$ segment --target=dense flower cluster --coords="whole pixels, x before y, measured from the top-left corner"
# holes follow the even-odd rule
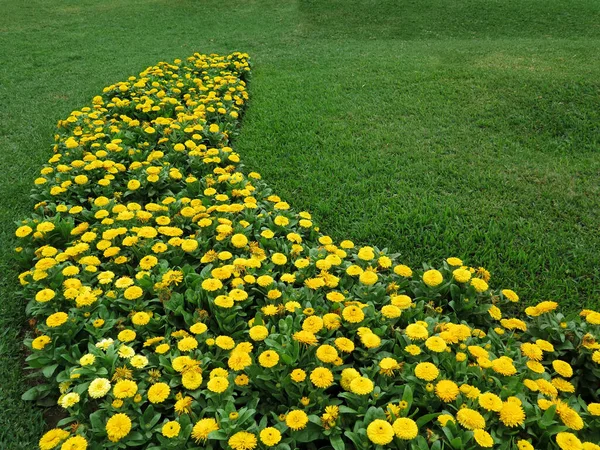
[[[558,304],[548,300],[517,314],[519,298],[512,290],[491,290],[486,269],[469,267],[457,258],[449,258],[436,268],[411,269],[385,250],[333,239],[320,233],[308,212],[296,212],[264,184],[257,172],[246,172],[229,144],[247,100],[248,55],[237,53],[227,56],[197,54],[185,60],[159,64],[124,82],[108,86],[92,103],[59,122],[52,156],[36,180],[34,214],[15,231],[21,243],[16,257],[27,269],[19,276],[37,337],[25,341],[31,349],[28,366],[39,369],[48,382],[32,388],[24,398],[57,402],[67,416],[39,439],[40,450],[132,447],[152,449],[216,448],[240,450],[305,448],[364,449],[380,446],[421,449],[462,448],[597,450],[600,439],[600,368],[600,313],[588,310],[568,319],[557,311]]]

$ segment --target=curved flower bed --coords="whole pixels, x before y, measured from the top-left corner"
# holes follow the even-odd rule
[[[36,180],[34,214],[15,231],[21,242],[17,257],[27,270],[19,276],[37,337],[25,341],[32,351],[26,362],[47,380],[24,394],[26,398],[63,408],[65,417],[39,440],[40,450],[121,448],[166,449],[197,448],[247,450],[257,448],[365,449],[386,447],[422,449],[529,448],[597,449],[600,433],[599,381],[600,377],[600,313],[587,310],[569,319],[557,311],[557,303],[545,301],[517,315],[519,297],[511,290],[491,290],[486,269],[469,267],[457,258],[449,258],[436,268],[411,269],[385,250],[336,241],[320,233],[308,212],[295,212],[263,183],[258,172],[246,172],[229,144],[248,98],[246,83],[250,71],[247,54],[235,53],[226,57],[199,55],[172,64],[160,63],[125,81],[109,86],[88,105],[58,123],[54,153]]]

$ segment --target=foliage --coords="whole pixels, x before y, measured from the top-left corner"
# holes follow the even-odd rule
[[[24,398],[48,405],[56,399],[68,416],[39,440],[42,450],[57,448],[209,448],[252,449],[256,447],[362,449],[391,444],[407,448],[518,448],[578,445],[593,449],[600,431],[599,409],[600,345],[597,341],[600,313],[589,310],[565,317],[550,300],[518,311],[518,295],[509,289],[491,290],[489,271],[449,257],[440,267],[410,268],[386,250],[332,239],[318,230],[307,211],[296,213],[262,181],[258,172],[246,172],[229,144],[247,100],[248,55],[236,52],[225,57],[200,55],[147,68],[138,76],[109,86],[88,105],[58,123],[54,153],[36,180],[34,214],[15,231],[20,241],[16,259],[27,269],[19,276],[37,336],[25,342],[32,350],[27,362],[48,380],[26,392]]]

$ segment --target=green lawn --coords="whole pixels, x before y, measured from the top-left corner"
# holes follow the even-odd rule
[[[1,0],[0,41],[4,62],[0,67],[0,182],[1,258],[0,349],[0,449],[32,449],[44,427],[41,410],[18,400],[25,389],[21,367],[24,302],[15,295],[16,273],[11,261],[14,221],[29,215],[28,193],[38,168],[48,156],[55,122],[86,102],[105,85],[120,80],[160,60],[170,60],[196,52],[249,51],[254,63],[250,105],[237,146],[249,167],[260,171],[276,192],[299,208],[310,209],[323,229],[337,239],[346,238],[399,251],[408,264],[436,263],[446,256],[458,256],[492,271],[493,286],[514,288],[526,302],[555,299],[568,309],[600,306],[600,56],[600,4],[595,0],[310,0],[287,1],[113,0],[27,1]]]

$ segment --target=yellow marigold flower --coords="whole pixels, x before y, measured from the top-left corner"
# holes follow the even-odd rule
[[[45,348],[50,342],[51,344],[51,338],[45,334],[34,339],[31,344],[33,349],[37,350],[41,350]]]
[[[394,267],[394,273],[400,276],[407,278],[412,276],[412,271],[408,266],[404,265],[398,265]]]
[[[349,384],[351,392],[358,395],[366,395],[370,394],[373,390],[374,386],[373,382],[369,379],[365,377],[360,376],[353,379]]]
[[[51,450],[55,448],[62,441],[66,439],[70,434],[68,431],[57,428],[54,428],[47,432],[40,438],[39,443],[40,450]]]
[[[399,438],[403,440],[411,440],[415,438],[418,434],[418,427],[415,421],[409,418],[399,418],[394,421],[393,426],[394,434]]]
[[[361,283],[368,286],[374,285],[378,280],[378,276],[376,272],[372,270],[366,270],[360,274],[359,279],[360,283]]]
[[[440,380],[436,385],[435,390],[436,394],[442,401],[446,402],[450,402],[454,400],[458,397],[460,391],[457,385],[453,381],[449,380]]]
[[[423,280],[426,285],[431,287],[435,287],[439,285],[443,282],[443,275],[438,270],[433,269],[426,271],[423,275]]]
[[[522,440],[517,441],[517,446],[518,450],[534,450],[534,448],[531,444],[531,443],[525,440],[521,439]]]
[[[318,388],[325,389],[332,385],[334,380],[333,373],[329,369],[322,367],[317,367],[311,372],[310,377],[311,382]]]
[[[106,424],[106,429],[108,436],[109,440],[113,442],[117,442],[128,435],[131,429],[132,425],[131,419],[127,415],[122,413],[118,413],[110,417]]]
[[[486,431],[482,429],[477,429],[473,431],[475,441],[476,441],[479,446],[485,448],[489,448],[493,447],[494,443],[494,441],[491,435]]]
[[[178,436],[180,432],[181,428],[180,424],[176,421],[170,421],[166,423],[165,423],[161,429],[161,431],[162,435],[168,438],[173,438]]]
[[[129,398],[133,397],[137,392],[138,388],[137,384],[131,380],[125,379],[117,382],[113,388],[113,394],[117,399]]]
[[[506,297],[509,301],[514,302],[518,302],[519,300],[519,298],[517,294],[512,290],[508,289],[505,289],[501,291],[505,298]]]
[[[426,347],[430,350],[437,353],[440,353],[445,351],[447,347],[446,343],[444,340],[437,336],[433,336],[428,338],[425,342]]]
[[[230,350],[234,348],[235,346],[235,342],[231,337],[227,336],[218,336],[215,340],[215,344],[220,348],[226,350]]]
[[[230,356],[228,360],[228,366],[233,370],[239,371],[244,369],[252,364],[252,360],[249,354],[245,352],[241,351],[233,351]]]
[[[493,305],[489,308],[488,312],[491,317],[495,320],[499,320],[502,318],[502,314],[501,310],[497,306]]]
[[[308,417],[304,411],[298,410],[294,410],[290,412],[285,416],[285,422],[288,427],[293,430],[297,431],[305,428],[308,422]]]
[[[152,403],[161,403],[166,400],[170,393],[170,387],[166,383],[161,382],[153,384],[149,389],[148,392],[148,400]]]
[[[51,289],[46,288],[36,293],[35,298],[37,302],[43,303],[47,302],[51,300],[55,297],[55,292]]]
[[[573,434],[568,432],[559,432],[555,437],[556,442],[561,450],[582,450],[583,446],[582,442]]]
[[[371,442],[377,445],[386,445],[390,443],[394,438],[395,434],[394,429],[391,424],[384,420],[376,419],[367,426],[367,436]]]
[[[510,376],[516,374],[517,372],[516,368],[514,367],[512,359],[505,356],[496,359],[492,361],[492,366],[491,366],[494,371],[498,373],[506,376]]]
[[[300,382],[304,381],[306,377],[306,373],[304,370],[297,368],[292,371],[290,375],[291,379],[295,382]]]
[[[553,362],[552,360],[552,365],[555,371],[560,375],[566,378],[569,378],[573,376],[573,370],[569,363],[566,362],[561,360],[554,360]]]
[[[215,291],[222,288],[223,286],[222,282],[219,280],[215,278],[208,278],[203,281],[201,285],[203,289],[210,292]]]
[[[412,340],[424,340],[428,338],[429,334],[427,328],[420,324],[415,323],[407,326],[405,330],[406,335]]]
[[[328,363],[332,363],[338,358],[338,354],[336,349],[330,345],[322,345],[317,348],[316,356],[321,362]]]
[[[390,319],[392,319],[397,318],[401,316],[402,310],[398,307],[394,305],[386,305],[381,308],[381,312],[384,317]]]
[[[520,426],[524,421],[526,417],[523,409],[520,404],[508,401],[503,403],[502,409],[500,411],[500,420],[505,426],[509,427],[513,427]]]
[[[22,238],[27,236],[33,232],[32,228],[28,226],[21,226],[16,230],[15,234],[17,237]]]
[[[183,352],[188,352],[193,350],[197,348],[198,346],[198,341],[193,337],[185,337],[178,342],[178,349]]]
[[[97,378],[92,381],[88,387],[88,392],[91,397],[96,399],[104,397],[111,389],[111,384],[109,380],[105,378]]]
[[[229,387],[229,383],[228,379],[224,377],[217,376],[210,379],[207,384],[207,387],[211,392],[220,393],[224,392]]]
[[[388,357],[384,357],[379,363],[380,373],[388,376],[392,376],[395,370],[401,369],[401,365],[394,358]]]
[[[129,300],[134,300],[141,297],[143,295],[143,291],[141,287],[137,286],[132,286],[127,288],[124,292],[124,297]]]
[[[432,381],[439,376],[439,371],[437,367],[433,364],[428,362],[418,363],[415,369],[415,376],[420,379],[427,381]]]
[[[502,401],[500,397],[490,392],[488,392],[479,395],[478,398],[479,405],[483,408],[488,411],[493,411],[498,412],[502,409],[503,405]]]
[[[255,435],[251,433],[244,431],[240,431],[231,436],[228,441],[228,445],[234,450],[253,450],[257,445],[257,439]]]
[[[219,431],[219,426],[214,418],[205,418],[198,421],[193,427],[191,436],[197,443],[204,442],[208,439],[209,434],[214,431]]]
[[[535,344],[527,342],[528,343],[522,343],[520,347],[522,353],[528,358],[535,361],[541,361],[543,357],[543,353],[541,348]]]
[[[354,323],[359,323],[364,320],[364,314],[361,308],[355,305],[351,305],[344,308],[342,312],[342,316],[347,322]]]
[[[591,403],[587,405],[587,409],[590,414],[594,416],[600,416],[600,403]]]
[[[457,412],[456,417],[457,421],[465,428],[469,430],[481,429],[485,428],[485,420],[483,416],[478,412],[472,409],[468,408],[462,408]]]
[[[489,288],[487,282],[480,278],[472,278],[470,283],[475,289],[478,293],[486,292]]]
[[[60,326],[65,323],[68,319],[68,315],[66,313],[62,312],[57,312],[47,317],[46,321],[46,325],[52,328],[55,328]]]
[[[440,424],[443,427],[447,426],[447,423],[450,422],[455,423],[455,420],[453,416],[448,414],[442,414],[437,417],[437,420]]]
[[[407,346],[403,349],[413,356],[416,356],[420,354],[421,353],[421,349],[417,345],[411,344]]]
[[[455,269],[453,272],[453,277],[457,282],[461,283],[465,283],[471,279],[471,273],[469,270],[458,268],[460,269]]]
[[[259,364],[263,367],[267,368],[271,368],[275,366],[279,361],[279,356],[274,350],[268,350],[261,353],[258,358]]]
[[[271,427],[267,427],[260,431],[259,437],[261,441],[265,446],[270,447],[277,445],[281,440],[282,436],[278,429]]]

